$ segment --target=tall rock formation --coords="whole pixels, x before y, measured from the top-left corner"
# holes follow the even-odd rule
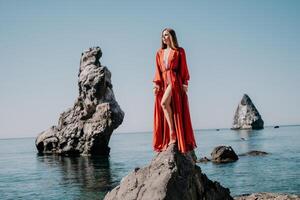
[[[230,190],[223,187],[217,182],[209,180],[206,175],[202,173],[200,167],[195,164],[192,154],[181,154],[178,150],[175,144],[169,146],[167,150],[157,154],[149,165],[143,168],[138,168],[122,179],[120,185],[116,187],[105,196],[104,200],[149,200],[147,199],[156,200],[234,200],[230,195]]]
[[[108,155],[110,151],[108,145],[112,132],[122,123],[124,116],[124,112],[122,111],[115,98],[111,81],[111,73],[106,66],[102,66],[99,60],[103,54],[99,47],[93,47],[82,53],[78,77],[79,95],[75,102],[73,107],[67,110],[61,114],[57,126],[53,126],[39,134],[36,140],[36,147],[40,153],[52,153],[66,155]]]
[[[234,120],[232,129],[263,129],[264,127],[264,122],[261,117],[259,113],[256,108],[252,102],[250,98],[247,94],[244,94],[244,95],[236,110],[234,117]]]

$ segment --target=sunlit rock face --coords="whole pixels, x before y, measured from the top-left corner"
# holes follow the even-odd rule
[[[124,114],[117,102],[114,95],[111,79],[111,73],[106,66],[102,66],[99,60],[103,54],[99,47],[93,47],[82,53],[78,77],[79,95],[75,102],[73,107],[68,109],[60,115],[57,126],[53,126],[39,134],[36,140],[36,146],[40,154],[41,153],[50,153],[68,155],[108,155],[110,151],[108,145],[112,132],[123,122]]]
[[[261,117],[261,116],[256,108],[252,102],[250,98],[247,94],[244,94],[244,95],[236,110],[234,117],[233,125],[232,129],[263,129],[264,127],[264,122]]]

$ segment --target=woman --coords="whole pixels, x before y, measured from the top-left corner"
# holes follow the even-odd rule
[[[188,89],[189,72],[187,66],[185,52],[183,48],[179,47],[176,36],[175,31],[169,28],[165,28],[162,32],[161,48],[156,52],[156,70],[154,80],[154,88],[153,88],[155,96],[154,119],[154,125],[153,146],[155,151],[164,151],[171,143],[177,143],[178,149],[180,152],[185,153],[196,148],[196,144],[193,131],[190,117],[187,93]]]

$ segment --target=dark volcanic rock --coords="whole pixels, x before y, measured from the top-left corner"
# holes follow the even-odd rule
[[[279,126],[274,126],[274,128],[279,128]]]
[[[211,154],[212,160],[212,162],[217,163],[224,163],[233,162],[239,159],[238,158],[238,157],[234,151],[231,146],[218,146],[214,148]]]
[[[271,193],[262,192],[260,193],[255,193],[247,195],[245,195],[234,197],[235,200],[300,200],[300,196],[298,195],[289,194],[285,194]]]
[[[108,145],[112,132],[122,123],[124,116],[124,112],[123,112],[115,99],[111,81],[111,74],[107,67],[101,65],[99,60],[102,55],[101,49],[98,47],[94,47],[89,49],[82,54],[80,62],[80,67],[78,76],[79,96],[76,100],[73,107],[67,110],[61,114],[57,126],[53,126],[49,129],[39,134],[36,140],[36,146],[40,154],[41,153],[51,153],[67,155],[77,155],[81,154],[88,155],[108,155],[110,150]]]
[[[261,117],[259,113],[256,108],[252,102],[250,98],[247,94],[244,94],[244,95],[240,103],[237,108],[234,116],[234,120],[232,129],[263,129],[264,127],[264,122]]]
[[[246,155],[253,156],[263,156],[269,154],[266,152],[254,150],[252,151],[250,151],[246,153],[241,154],[238,156],[248,156]]]
[[[166,151],[157,154],[149,165],[143,168],[138,168],[122,179],[120,185],[115,188],[105,196],[104,200],[180,200],[228,200],[233,199],[230,195],[229,189],[222,187],[218,182],[214,182],[208,179],[206,175],[202,173],[200,167],[196,165],[190,154],[183,154],[179,153],[175,145],[171,145]]]

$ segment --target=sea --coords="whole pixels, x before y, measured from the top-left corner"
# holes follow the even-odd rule
[[[119,184],[121,179],[137,167],[143,167],[150,163],[156,153],[152,151],[152,132],[136,132],[134,133],[113,133],[109,145],[111,149],[110,157],[65,157],[54,155],[38,155],[35,145],[35,138],[0,139],[0,199],[20,199],[24,200],[38,199],[57,200],[80,199],[103,199],[106,193]],[[257,192],[270,192],[300,194],[300,126],[282,126],[278,128],[270,127],[260,130],[239,130],[221,129],[195,130],[196,141],[198,146],[195,152],[198,158],[209,157],[214,147],[221,145],[231,146],[238,155],[252,150],[265,151],[269,155],[261,156],[241,156],[238,161],[226,164],[198,163],[202,170],[211,180],[220,182],[225,187],[229,188],[232,196]]]

